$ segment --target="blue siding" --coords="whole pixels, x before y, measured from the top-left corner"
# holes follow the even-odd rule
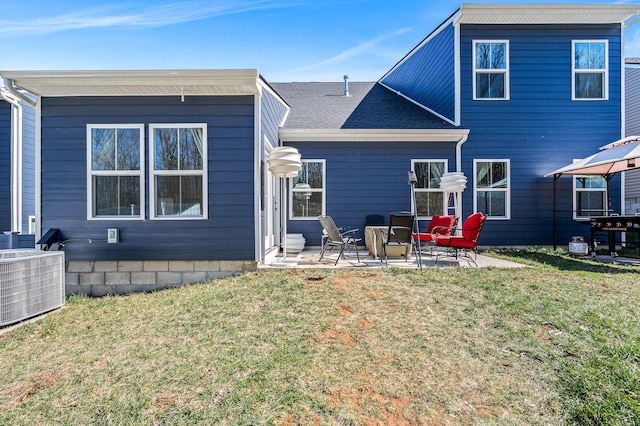
[[[288,110],[288,108],[284,102],[267,90],[263,90],[263,94],[260,107],[261,111],[261,137],[259,142],[260,152],[260,171],[261,187],[259,201],[260,199],[260,236],[257,243],[260,247],[261,258],[265,256],[266,250],[264,240],[266,233],[266,217],[265,210],[272,207],[265,205],[264,180],[264,171],[268,167],[267,158],[265,158],[265,135],[272,147],[278,146],[279,140],[278,131]]]
[[[359,228],[362,238],[366,216],[372,214],[382,214],[388,221],[388,214],[396,211],[411,210],[411,189],[407,182],[407,173],[411,168],[411,159],[447,159],[450,172],[455,166],[455,143],[408,143],[360,142],[356,143],[334,142],[305,142],[286,144],[297,147],[303,159],[326,159],[326,213],[334,218],[337,225],[342,227]],[[322,229],[317,220],[289,220],[287,232],[304,234],[308,246],[319,246]],[[429,223],[421,223],[425,228]]]
[[[287,112],[287,107],[282,101],[265,89],[262,96],[261,113],[261,124],[263,135],[265,135],[274,146],[278,144],[278,130]]]
[[[254,254],[254,96],[221,96],[217,97],[186,97],[184,103],[177,97],[97,97],[43,98],[42,104],[42,229],[59,228],[63,239],[70,240],[65,246],[67,260],[254,260]],[[148,143],[148,123],[208,123],[208,172],[209,218],[205,220],[135,220],[129,221],[87,220],[86,173],[86,124],[144,123]],[[120,244],[110,244],[104,242],[109,227],[120,228]],[[147,157],[146,196],[147,213],[149,201]]]
[[[418,50],[414,52],[401,64],[381,81],[386,85],[433,111],[450,120],[455,121],[455,110],[454,39],[455,34],[453,25],[448,25]]]
[[[0,233],[0,250],[11,249],[35,249],[35,236],[31,234],[7,235],[9,234]]]
[[[463,170],[470,180],[463,198],[465,215],[470,214],[473,206],[472,176],[473,159],[509,159],[511,163],[511,221],[488,221],[482,236],[482,243],[499,245],[552,244],[553,178],[542,177],[547,173],[596,152],[600,146],[619,139],[621,132],[621,47],[620,26],[593,25],[588,27],[571,25],[503,26],[461,25],[461,91],[462,127],[471,129],[470,135],[462,150]],[[609,39],[609,101],[571,101],[571,41],[577,39]],[[509,101],[473,101],[472,82],[472,43],[474,39],[509,39],[511,96]],[[561,177],[557,187],[559,243],[565,244],[575,235],[588,235],[589,229],[585,225],[575,224],[572,219],[572,177]],[[612,204],[615,211],[620,213],[619,180],[617,176],[612,182],[613,195]]]
[[[11,179],[11,115],[12,113],[10,104],[0,99],[0,232],[11,230],[11,189],[10,185]]]

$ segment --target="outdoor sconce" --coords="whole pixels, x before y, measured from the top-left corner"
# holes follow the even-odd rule
[[[630,168],[635,168],[636,166],[635,159],[628,159],[627,162],[627,167]]]
[[[414,186],[412,185],[416,185],[418,181],[415,172],[412,170],[411,169],[408,173],[408,184]]]

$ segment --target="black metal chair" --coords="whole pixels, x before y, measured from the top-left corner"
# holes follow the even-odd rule
[[[356,237],[356,233],[359,229],[353,229],[341,232],[335,223],[332,217],[324,215],[317,217],[325,233],[326,237],[323,237],[323,243],[319,260],[322,260],[327,248],[336,246],[340,247],[340,251],[334,265],[336,265],[341,257],[344,259],[344,251],[346,247],[351,247],[355,249],[358,261],[360,263],[358,248],[357,246],[361,239]]]
[[[365,226],[379,226],[384,225],[384,218],[382,215],[376,214],[370,214],[372,215],[367,215],[366,218]]]
[[[406,212],[400,212],[390,214],[388,230],[382,230],[382,253],[385,265],[388,266],[387,253],[387,247],[405,247],[405,261],[407,261],[409,256],[409,251],[411,248],[417,253],[417,248],[415,240],[413,238],[414,216],[412,213]]]

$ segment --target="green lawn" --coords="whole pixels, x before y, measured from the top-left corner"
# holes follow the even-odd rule
[[[63,309],[0,336],[0,425],[203,425],[224,424],[325,425],[523,425],[634,425],[640,420],[640,271],[636,268],[598,264],[541,250],[502,253],[531,267],[518,269],[428,268],[422,272],[409,270],[263,270],[234,278],[147,294],[97,298],[71,297]]]

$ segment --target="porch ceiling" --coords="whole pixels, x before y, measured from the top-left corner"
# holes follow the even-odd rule
[[[636,4],[509,4],[463,4],[460,11],[461,13],[459,22],[463,24],[602,24],[623,23],[639,13],[640,5]]]
[[[465,139],[469,133],[469,129],[455,129],[451,130],[445,129],[285,129],[281,128],[279,132],[280,140],[284,142],[453,142],[455,143]]]
[[[14,85],[37,95],[54,97],[67,96],[124,96],[167,95],[245,95],[258,93],[259,73],[254,69],[244,69],[240,70],[152,70],[70,71],[0,71],[0,76],[12,81]]]

